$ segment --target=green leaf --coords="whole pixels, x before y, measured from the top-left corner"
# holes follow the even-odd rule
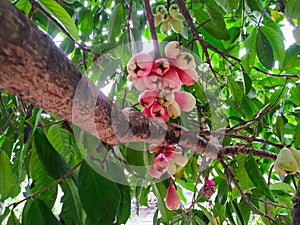
[[[244,90],[244,93],[247,94],[249,93],[252,87],[252,80],[248,74],[246,73],[242,73],[242,78]]]
[[[286,3],[285,8],[285,12],[284,12],[286,17],[292,20],[292,19],[296,19],[299,20],[300,18],[300,13],[299,15],[300,9],[300,2],[297,0],[287,0]]]
[[[245,221],[244,221],[242,213],[240,209],[239,208],[238,203],[237,205],[236,200],[232,200],[234,201],[231,201],[231,203],[235,212],[236,216],[237,214],[237,218],[238,218],[241,225],[246,225]]]
[[[152,188],[154,193],[157,198],[158,202],[157,201],[158,207],[158,208],[161,214],[164,221],[168,223],[171,220],[174,213],[166,208],[165,202],[164,198],[165,199],[167,192],[167,188],[163,182],[158,182],[160,183],[156,183],[152,184]]]
[[[283,40],[283,37],[275,30],[270,27],[266,26],[261,26],[260,29],[267,39],[271,46],[274,54],[274,59],[279,61],[279,67],[280,69],[282,65],[284,60],[285,52],[285,48]]]
[[[72,140],[71,139],[73,138],[69,132],[65,129],[62,128],[60,124],[55,124],[50,127],[47,133],[47,137],[49,141],[51,144],[64,159],[68,162],[72,161],[71,160],[74,147],[72,144]]]
[[[294,28],[293,33],[293,35],[297,45],[300,45],[300,25],[298,25]]]
[[[120,204],[121,196],[118,186],[113,182],[103,177],[95,171],[93,169],[86,161],[83,161],[80,169],[78,181],[78,187],[80,199],[83,206],[86,212],[87,216],[87,222],[90,224],[99,224],[100,222],[104,225],[111,225],[115,219],[116,214]]]
[[[2,201],[8,198],[10,195],[14,190],[15,177],[10,160],[7,154],[4,150],[0,149],[0,200]]]
[[[201,101],[203,105],[204,103],[204,106],[207,102],[207,99],[205,94],[202,88],[199,83],[200,82],[195,82],[194,84],[195,92],[197,99]]]
[[[283,192],[287,191],[293,194],[297,193],[296,192],[294,188],[290,185],[286,183],[280,182],[281,183],[276,183],[270,184],[270,190],[279,191],[285,191]]]
[[[237,10],[238,6],[239,8],[240,0],[216,0],[216,1],[218,4],[219,5],[223,8],[226,13],[233,13]]]
[[[32,6],[29,0],[19,0],[16,4],[15,6],[20,10],[24,12],[27,16],[28,15],[32,7]]]
[[[228,78],[230,89],[232,92],[233,97],[236,103],[241,104],[243,99],[243,91],[239,84],[231,77],[228,77]]]
[[[291,89],[290,91],[291,97],[294,103],[299,107],[300,107],[300,97],[299,99],[300,93],[300,84],[298,83],[296,84],[294,84],[294,85]]]
[[[293,44],[286,50],[285,57],[282,65],[281,68],[282,71],[287,71],[296,67],[299,67],[300,65],[300,46],[296,44]]]
[[[204,8],[199,8],[201,9],[194,10],[193,12],[196,19],[198,23],[202,25],[203,29],[209,33],[212,36],[217,39],[222,40],[227,40],[230,38],[230,34],[229,34],[227,29],[222,28],[222,27],[220,28],[213,22],[208,14]],[[213,13],[213,9],[209,12]],[[216,20],[218,16],[213,18]],[[218,14],[219,16],[220,12],[218,12]],[[224,18],[223,21],[224,23]]]
[[[34,135],[34,141],[38,155],[39,158],[42,164],[47,172],[52,178],[56,180],[63,176],[71,170],[70,166],[54,148],[49,141],[46,136],[41,129],[37,129]],[[75,171],[73,171],[71,175],[72,179],[77,183],[77,175]]]
[[[14,212],[12,211],[8,219],[7,224],[8,225],[21,225]]]
[[[258,190],[270,200],[273,202],[277,202],[276,201],[266,182],[260,169],[257,164],[257,163],[254,158],[252,152],[250,152],[247,156],[245,162],[245,167],[248,175],[251,180]]]
[[[252,12],[253,11],[257,11],[261,12],[263,8],[262,2],[259,0],[246,0],[247,5],[248,5]]]
[[[82,7],[79,12],[80,24],[80,29],[82,37],[83,38],[88,38],[91,33],[92,33],[94,25],[94,20],[91,11],[84,7]]]
[[[299,136],[300,132],[300,122],[299,120],[294,130],[293,136],[293,140],[296,148],[298,149],[300,146],[300,134]]]
[[[25,205],[24,208],[22,216],[22,224],[25,225],[50,225],[48,224],[55,225],[60,225],[59,221],[57,220],[46,203],[39,199],[30,199],[32,200],[27,200]]]
[[[121,32],[122,28],[121,24],[122,24],[124,12],[123,7],[120,3],[117,3],[113,8],[109,21],[108,28],[108,42],[114,43],[116,38]]]
[[[34,193],[40,190],[46,186],[54,182],[54,179],[50,177],[41,162],[38,156],[35,144],[32,145],[32,150],[30,160],[30,175],[33,182],[31,186],[30,191],[32,193]],[[53,207],[56,199],[57,193],[57,185],[55,185],[41,193],[35,197],[42,200],[51,208]]]
[[[93,53],[101,55],[117,47],[119,45],[116,43],[98,43],[100,44],[96,44],[91,47],[91,49]]]
[[[274,54],[271,45],[265,35],[261,30],[258,30],[258,32],[256,40],[256,50],[258,58],[262,65],[268,69],[272,69],[274,62]]]
[[[43,8],[60,22],[65,28],[73,39],[77,41],[78,40],[80,39],[78,30],[76,26],[71,17],[66,10],[55,1],[53,0],[38,0],[38,1]]]
[[[228,40],[230,37],[230,35],[226,27],[226,25],[224,21],[224,17],[222,13],[218,11],[219,10],[211,5],[207,4],[206,6],[205,4],[205,8],[212,22],[223,34],[225,38],[224,39],[224,40]]]
[[[284,88],[280,88],[274,92],[271,96],[269,101],[270,105],[274,105],[276,106],[280,104],[281,103],[281,99],[285,96],[287,91],[287,87],[282,87]]]
[[[251,33],[246,39],[244,44],[246,49],[246,53],[245,56],[242,57],[242,65],[245,70],[249,75],[251,71],[255,62],[256,54],[256,45],[257,31],[256,29],[251,32]]]
[[[278,138],[282,141],[284,140],[284,130],[285,120],[283,116],[281,115],[280,115],[276,118],[275,127],[276,128],[275,132]]]
[[[73,180],[72,180],[68,178],[61,183],[61,187],[64,194],[61,199],[62,206],[62,210],[60,214],[60,217],[63,222],[64,220],[64,224],[68,225],[77,224],[84,224],[84,223],[83,219],[85,214],[83,208],[81,204],[79,195],[78,190]]]

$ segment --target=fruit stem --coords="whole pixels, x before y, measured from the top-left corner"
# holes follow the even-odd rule
[[[151,6],[149,0],[144,0],[144,5],[146,13],[146,17],[148,22],[151,35],[153,41],[154,49],[154,58],[156,59],[161,57],[160,52],[159,45],[158,43],[156,31],[154,23],[154,18],[152,12]]]

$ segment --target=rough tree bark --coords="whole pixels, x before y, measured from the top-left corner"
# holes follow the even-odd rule
[[[35,105],[55,114],[75,124],[87,132],[97,137],[107,144],[112,145],[129,142],[142,142],[158,144],[177,144],[186,149],[190,149],[200,154],[207,153],[208,156],[217,157],[216,152],[219,156],[244,153],[243,149],[234,146],[222,147],[215,141],[207,148],[210,135],[199,135],[199,131],[189,131],[175,124],[164,124],[154,120],[149,120],[143,113],[130,109],[121,110],[94,85],[80,70],[73,62],[68,59],[46,34],[39,30],[37,26],[6,0],[0,0],[0,88],[29,101]],[[253,153],[271,159],[275,159],[277,155],[270,152],[252,149]]]

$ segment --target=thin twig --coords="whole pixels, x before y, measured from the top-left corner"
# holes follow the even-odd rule
[[[71,40],[74,44],[78,45],[78,47],[84,51],[91,52],[91,49],[87,48],[83,45],[82,44],[77,42],[68,32],[62,25],[47,12],[39,3],[34,0],[30,0],[30,2],[34,8],[38,9],[53,23]]]
[[[255,211],[260,215],[266,218],[267,218],[276,224],[278,223],[270,216],[271,215],[266,214],[259,209],[255,206],[244,192],[239,185],[238,181],[236,180],[233,172],[226,164],[221,158],[220,160],[219,160],[221,164],[225,170],[230,176],[232,180],[235,185],[235,186],[240,193],[247,204]]]
[[[144,0],[144,6],[146,13],[146,17],[148,22],[151,35],[154,47],[154,56],[156,59],[161,57],[160,55],[160,51],[157,37],[156,30],[154,22],[154,19],[151,7],[150,2],[149,0]]]
[[[96,149],[95,149],[90,152],[89,153],[84,159],[79,162],[64,175],[58,179],[41,189],[36,192],[17,202],[13,203],[8,206],[9,207],[13,206],[13,209],[17,207],[17,206],[23,202],[28,200],[29,199],[33,198],[39,194],[42,193],[52,187],[58,184],[63,181],[71,175],[75,169],[76,169],[82,164],[84,160],[92,156],[96,151]]]
[[[15,128],[16,132],[20,135],[20,132],[16,125],[11,118],[11,116],[7,111],[4,103],[3,101],[2,94],[0,91],[0,102],[3,109],[4,114],[6,115],[7,119],[11,125]]]

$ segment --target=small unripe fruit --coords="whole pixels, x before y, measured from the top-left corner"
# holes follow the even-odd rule
[[[293,155],[292,151],[287,148],[282,148],[279,154],[278,155],[276,160],[274,164],[274,168],[276,172],[282,175],[289,174],[293,174],[297,172],[298,167],[297,162]]]
[[[166,6],[160,5],[156,7],[156,13],[158,14],[162,14],[167,12],[167,9],[164,7]]]
[[[180,12],[178,6],[176,4],[172,4],[169,8],[169,13],[171,17],[175,17],[180,14]]]
[[[162,17],[161,14],[158,14],[154,15],[154,23],[155,27],[159,25],[162,21]]]
[[[183,31],[184,27],[183,22],[174,18],[170,18],[169,21],[171,24],[171,26],[174,32],[179,33],[181,33]]]
[[[165,51],[166,57],[172,59],[178,57],[182,52],[182,48],[181,44],[177,41],[172,41],[168,43],[165,47]]]
[[[294,157],[297,162],[297,167],[298,165],[297,171],[300,171],[300,152],[299,152],[295,149],[291,149],[291,151]]]
[[[170,29],[169,21],[163,21],[160,27],[160,29],[161,33],[165,33],[169,31],[167,30],[171,30]]]

